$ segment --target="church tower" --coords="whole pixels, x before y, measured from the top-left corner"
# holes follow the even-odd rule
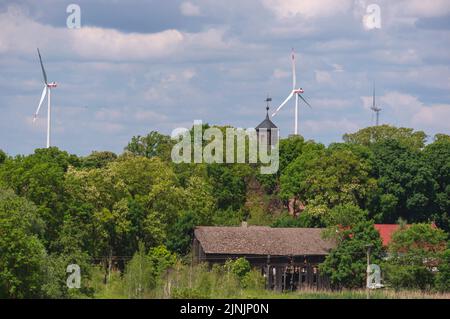
[[[263,143],[270,147],[274,147],[276,144],[278,140],[278,129],[276,125],[271,121],[268,114],[269,108],[269,103],[272,99],[268,97],[266,100],[266,117],[255,129],[257,133],[258,141],[259,146]]]

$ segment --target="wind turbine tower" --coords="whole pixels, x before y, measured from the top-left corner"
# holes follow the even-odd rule
[[[302,95],[305,91],[301,88],[297,87],[296,79],[296,75],[295,54],[293,48],[291,57],[292,61],[292,89],[290,94],[289,95],[275,111],[274,113],[273,111],[272,117],[274,117],[280,110],[291,98],[295,96],[295,103],[294,108],[295,106],[294,125],[294,135],[298,135],[298,116],[299,98],[307,105],[311,108],[311,106]]]
[[[373,86],[373,102],[371,108],[372,112],[373,110],[376,116],[376,126],[380,125],[379,124],[379,114],[381,110],[381,108],[376,106],[375,99],[375,83]]]
[[[47,114],[47,136],[46,147],[49,148],[50,146],[51,123],[51,90],[52,88],[56,88],[57,86],[56,82],[50,82],[50,84],[47,80],[47,77],[43,64],[41,56],[39,49],[37,49],[44,80],[44,86],[38,107],[35,113],[33,118],[33,122],[35,122],[37,118],[40,109],[43,101],[46,95],[47,95],[47,103],[48,101],[47,109],[48,107]]]

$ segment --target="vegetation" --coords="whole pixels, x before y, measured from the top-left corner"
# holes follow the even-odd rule
[[[210,270],[203,265],[191,267],[189,253],[194,227],[198,225],[239,225],[244,219],[253,225],[270,225],[274,227],[327,227],[324,236],[332,236],[338,244],[321,266],[336,289],[363,288],[368,246],[371,260],[382,266],[385,285],[396,290],[449,291],[450,257],[448,235],[450,228],[450,135],[439,134],[427,145],[425,132],[383,125],[344,135],[344,143],[334,143],[328,146],[305,140],[299,136],[280,140],[280,170],[274,175],[261,175],[257,164],[175,164],[169,159],[174,140],[157,132],[131,138],[122,155],[104,151],[80,157],[55,148],[37,149],[33,154],[10,156],[0,149],[0,298],[48,297],[52,298],[87,297],[107,298],[188,297],[252,297],[257,296],[276,297],[275,293],[264,291],[264,279],[243,260],[231,261]],[[373,223],[397,223],[400,219],[412,225],[401,229],[394,237],[389,249],[384,249]],[[81,289],[68,289],[66,285],[66,266],[72,262],[81,266]]]

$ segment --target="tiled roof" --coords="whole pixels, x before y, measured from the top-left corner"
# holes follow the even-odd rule
[[[314,255],[327,255],[335,245],[332,240],[326,240],[321,237],[323,229],[319,228],[273,228],[264,226],[230,227],[199,226],[195,230],[195,236],[200,243],[203,249],[206,254],[230,254],[253,255],[289,256]]]

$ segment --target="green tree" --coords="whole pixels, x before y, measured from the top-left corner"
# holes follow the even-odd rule
[[[101,168],[85,169],[70,169],[66,175],[65,187],[71,203],[67,219],[82,222],[79,233],[84,235],[83,243],[91,250],[90,254],[94,256],[103,256],[105,263],[105,274],[109,277],[114,255],[132,255],[137,249],[138,242],[143,242],[147,249],[163,243],[167,236],[167,232],[177,219],[186,200],[184,191],[177,184],[176,177],[168,163],[162,162],[158,157],[148,158],[139,156],[125,155]]]
[[[374,227],[373,222],[365,219],[366,213],[353,206],[348,205],[337,207],[332,210],[328,219],[328,226],[324,236],[336,241],[337,245],[326,258],[324,262],[319,266],[321,271],[330,278],[332,286],[336,287],[355,288],[359,288],[363,287],[366,279],[367,253],[370,246],[370,253],[371,263],[379,263],[382,253],[382,243],[378,232]]]
[[[241,281],[251,270],[251,266],[248,260],[242,257],[241,257],[234,260],[230,259],[226,261],[224,266],[226,270],[232,273],[238,277]]]
[[[226,209],[230,207],[235,210],[237,210],[243,206],[245,202],[246,188],[246,184],[245,179],[247,175],[247,172],[243,164],[229,164],[225,165],[221,164],[210,164],[207,168],[209,180],[210,180],[213,188],[213,195],[217,201],[217,205],[219,209]]]
[[[191,246],[194,233],[194,230],[197,225],[201,225],[198,220],[198,216],[194,213],[190,211],[181,214],[168,233],[167,241],[166,242],[167,246],[170,250],[179,254],[186,255],[189,251]]]
[[[0,148],[0,164],[4,163],[7,158],[7,157],[6,153],[2,150]]]
[[[82,159],[82,167],[89,168],[99,168],[104,167],[109,163],[117,159],[117,155],[115,153],[107,151],[94,151],[89,155],[87,156]]]
[[[47,257],[45,249],[38,237],[43,228],[43,221],[39,218],[35,205],[25,199],[14,194],[13,191],[0,189],[0,298],[37,298],[43,295],[41,287],[45,282],[45,262]]]
[[[441,259],[441,263],[439,266],[439,271],[436,276],[435,281],[435,287],[440,291],[445,292],[449,292],[450,290],[450,247],[443,252]]]
[[[422,131],[414,131],[414,129],[408,128],[399,128],[387,125],[379,125],[381,126],[376,126],[364,128],[353,134],[346,134],[342,137],[346,143],[357,144],[368,146],[387,140],[395,140],[403,145],[415,150],[421,150],[425,145],[427,135]]]
[[[432,204],[435,199],[435,190],[437,186],[436,182],[433,178],[433,173],[430,167],[423,158],[420,152],[409,148],[394,140],[385,140],[373,146],[376,174],[378,181],[378,193],[374,198],[373,205],[371,209],[375,214],[375,219],[383,222],[392,223],[396,222],[400,217],[411,222],[425,221],[431,218]]]
[[[124,278],[124,282],[127,298],[142,299],[147,294],[155,287],[156,283],[156,279],[153,274],[152,266],[146,254],[144,245],[140,243],[139,248],[128,263],[125,270]]]
[[[425,290],[433,288],[434,282],[434,276],[432,271],[436,266],[438,271],[442,265],[445,273],[445,258],[443,258],[443,254],[447,246],[447,236],[444,231],[425,223],[414,224],[409,227],[404,227],[394,233],[389,248],[390,257],[385,264],[386,274],[386,281],[396,289],[404,288],[419,289]]]
[[[38,208],[38,212],[42,219],[46,221],[46,229],[44,236],[46,242],[46,246],[51,249],[51,243],[57,239],[59,231],[63,223],[64,213],[66,209],[66,200],[64,190],[64,175],[70,166],[79,166],[79,159],[74,155],[70,155],[66,152],[58,150],[55,146],[47,149],[36,149],[33,155],[25,156],[16,156],[15,158],[6,160],[4,164],[0,166],[0,178],[7,187],[13,189],[18,196],[23,196],[35,203]]]
[[[158,157],[165,161],[169,161],[171,157],[171,151],[174,141],[168,136],[160,134],[157,132],[153,131],[145,136],[134,136],[129,143],[125,149],[133,154],[150,158],[151,157]]]
[[[318,206],[323,205],[330,208],[343,203],[352,203],[361,207],[365,207],[367,199],[376,187],[376,181],[369,175],[372,169],[370,161],[360,158],[348,149],[331,148],[327,150],[315,147],[307,151],[305,146],[303,153],[285,169],[280,178],[281,188],[280,197],[286,201],[293,198],[300,201],[306,205]]]
[[[441,134],[437,134],[434,142],[426,146],[423,152],[424,160],[428,165],[431,171],[433,178],[437,183],[435,200],[431,203],[432,217],[431,217],[436,223],[440,227],[450,233],[450,162],[450,136]]]

